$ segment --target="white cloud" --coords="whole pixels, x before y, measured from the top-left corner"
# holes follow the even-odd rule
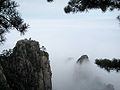
[[[3,49],[12,48],[14,47],[16,42],[20,39],[27,38],[31,37],[31,38],[40,42],[40,45],[44,45],[47,49],[50,55],[50,59],[53,73],[53,80],[56,80],[57,75],[61,73],[63,73],[68,74],[62,71],[57,74],[56,75],[57,71],[58,70],[66,68],[63,66],[65,66],[63,62],[69,57],[71,57],[76,58],[73,60],[77,60],[77,58],[84,54],[88,54],[88,55],[91,59],[93,63],[95,58],[105,58],[103,57],[110,58],[120,58],[120,34],[119,25],[117,21],[115,21],[115,17],[117,16],[117,12],[113,13],[108,12],[104,14],[100,13],[100,11],[90,11],[90,13],[66,14],[64,13],[63,9],[67,2],[68,1],[62,0],[57,0],[52,3],[47,3],[46,0],[20,0],[16,0],[20,5],[19,9],[21,13],[25,20],[25,22],[30,24],[30,26],[29,30],[25,35],[25,36],[20,37],[18,32],[14,31],[11,33],[7,35],[7,40],[4,45],[0,47],[1,52]]]

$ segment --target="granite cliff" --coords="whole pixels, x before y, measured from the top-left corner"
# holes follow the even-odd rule
[[[11,51],[6,53],[7,54],[2,54],[0,57],[0,90],[52,90],[52,86],[51,77],[52,75],[50,66],[49,57],[48,53],[44,51],[40,50],[39,42],[31,40],[24,39],[26,40],[21,40],[17,42],[16,46]]]
[[[81,63],[79,64],[85,63],[89,61],[89,57],[86,55],[82,55],[77,61],[76,63]]]

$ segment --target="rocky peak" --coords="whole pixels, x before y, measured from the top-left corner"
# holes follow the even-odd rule
[[[83,64],[82,63],[90,61],[89,60],[89,59],[87,55],[82,55],[77,61],[77,63]]]
[[[13,48],[13,52],[7,57],[3,56],[0,57],[0,63],[3,69],[3,72],[6,79],[6,81],[9,87],[13,90],[52,90],[52,86],[51,77],[52,75],[50,66],[49,57],[48,53],[44,51],[40,50],[40,47],[39,42],[33,40],[29,40],[25,39],[26,40],[21,40],[17,42],[16,46]]]

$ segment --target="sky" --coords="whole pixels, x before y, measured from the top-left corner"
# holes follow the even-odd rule
[[[15,31],[17,30],[12,30],[10,33],[6,34],[6,38],[7,38],[6,42],[0,47],[0,51],[7,49],[13,48],[18,40],[27,38],[28,40],[30,37],[34,40],[39,41],[40,45],[41,46],[45,46],[50,57],[50,61],[53,74],[53,81],[55,81],[58,76],[58,71],[62,72],[61,68],[65,69],[65,65],[64,63],[71,58],[72,62],[76,62],[77,59],[82,55],[87,54],[92,62],[94,63],[95,58],[110,58],[108,59],[116,58],[120,58],[120,25],[116,18],[119,14],[116,10],[112,12],[106,11],[108,12],[104,13],[100,10],[92,10],[88,12],[78,13],[73,13],[67,14],[64,12],[64,8],[67,4],[68,0],[56,0],[52,3],[48,3],[47,0],[14,0],[21,6],[16,9],[18,9],[24,21],[30,25],[28,30],[24,36],[20,36],[19,32]]]
[[[120,49],[119,44],[120,46],[120,39],[119,41],[120,35],[120,29],[119,31],[120,25],[116,18],[119,13],[116,11],[112,12],[106,11],[108,12],[104,13],[100,10],[92,10],[88,12],[78,13],[74,13],[66,14],[63,9],[67,4],[68,0],[56,0],[52,3],[48,3],[47,0],[35,0],[37,1],[29,0],[16,0],[16,3],[17,1],[19,5],[18,9],[24,21],[30,25],[28,31],[25,35],[26,36],[20,36],[19,32],[18,32],[14,30],[7,34],[6,37],[7,39],[3,46],[0,47],[1,51],[5,48],[13,48],[18,40],[31,37],[33,39],[39,41],[41,46],[45,46],[50,54],[51,58],[55,56],[59,57],[68,57],[79,58],[81,55],[86,54],[91,57],[94,58],[119,58],[120,56]]]

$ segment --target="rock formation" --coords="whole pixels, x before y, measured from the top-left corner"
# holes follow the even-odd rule
[[[30,40],[24,39],[26,40],[22,40],[18,41],[12,52],[8,55],[1,55],[0,58],[0,90],[52,90],[52,86],[51,77],[52,75],[50,66],[49,57],[48,53],[44,51],[41,51],[40,48],[39,43],[35,41],[31,40]],[[1,86],[2,85],[4,86]],[[4,89],[5,88],[7,89]]]
[[[83,86],[84,87],[80,86],[83,88],[86,88],[82,90],[115,90],[113,85],[111,84],[109,84],[107,85],[99,80],[99,77],[91,73],[95,73],[92,71],[91,64],[92,63],[88,63],[89,61],[89,57],[87,55],[83,55],[77,60],[75,69],[74,74],[74,78],[73,78],[78,84],[78,82],[82,83],[80,82],[85,82],[86,86],[90,88],[89,89]],[[96,86],[93,86],[94,85]]]
[[[89,60],[89,59],[87,55],[82,55],[77,61],[77,63],[83,64],[82,63],[90,61]]]

